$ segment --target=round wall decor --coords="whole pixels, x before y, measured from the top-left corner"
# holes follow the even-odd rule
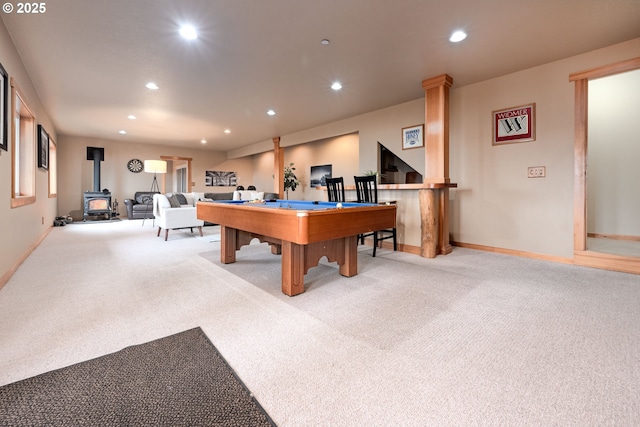
[[[127,163],[127,167],[130,172],[137,173],[141,172],[143,169],[143,164],[141,160],[137,159],[132,159]]]

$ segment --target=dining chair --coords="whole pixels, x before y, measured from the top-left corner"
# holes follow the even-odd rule
[[[354,176],[357,198],[357,203],[372,203],[377,204],[378,202],[377,176],[373,175],[368,176]],[[358,239],[362,245],[365,237],[372,236],[374,241],[373,250],[373,257],[376,257],[376,250],[383,240],[393,239],[393,250],[397,252],[397,247],[396,228],[394,227],[391,229],[375,230],[373,232],[359,235]]]
[[[345,198],[344,181],[343,177],[337,177],[335,178],[325,178],[327,188],[328,200],[330,202],[345,202]]]

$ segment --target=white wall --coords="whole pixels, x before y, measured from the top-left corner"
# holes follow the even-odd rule
[[[640,157],[640,137],[637,130],[638,116],[640,112],[640,69],[631,72],[589,81],[588,134],[587,188],[588,192],[588,232],[602,234],[640,237],[640,168],[638,164]]]

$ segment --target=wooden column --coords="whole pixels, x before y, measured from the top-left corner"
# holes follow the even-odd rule
[[[445,254],[450,253],[452,249],[449,240],[449,192],[448,187],[450,183],[449,170],[449,89],[454,81],[451,76],[445,74],[422,81],[422,86],[425,92],[425,188],[419,191],[422,225],[421,256],[433,259],[438,254]]]
[[[422,231],[420,256],[428,258],[435,258],[438,253],[439,227],[439,215],[437,211],[437,205],[436,190],[432,189],[421,189],[419,192],[419,200],[421,212],[421,229]]]
[[[280,137],[273,138],[274,150],[274,191],[278,194],[280,199],[282,199],[284,195],[284,149],[280,145]]]
[[[574,250],[583,251],[587,250],[587,233],[586,229],[587,219],[587,201],[586,181],[587,159],[588,121],[588,79],[575,80],[574,145]]]

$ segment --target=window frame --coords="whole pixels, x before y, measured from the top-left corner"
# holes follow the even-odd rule
[[[36,118],[28,104],[24,95],[12,77],[10,81],[11,89],[11,121],[12,125],[11,140],[12,153],[11,196],[11,208],[34,204],[36,200],[36,169],[35,165],[36,145]],[[29,135],[23,135],[25,130],[29,130]],[[22,120],[23,116],[27,122],[23,125]],[[16,185],[20,187],[16,195]]]

